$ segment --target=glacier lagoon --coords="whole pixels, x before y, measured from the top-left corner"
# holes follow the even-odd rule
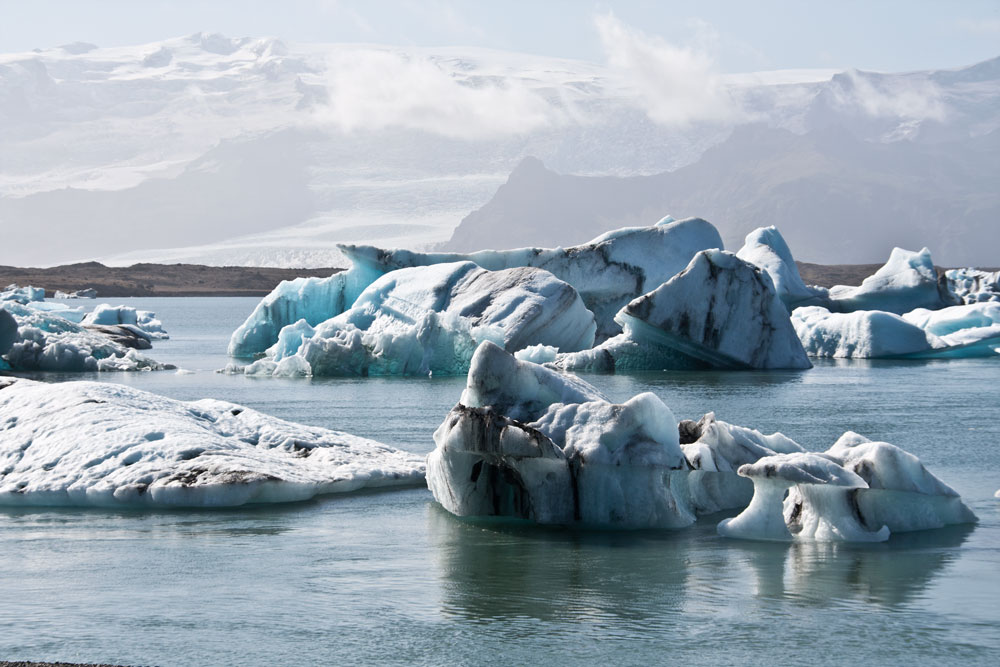
[[[425,663],[602,661],[716,663],[941,661],[990,664],[1000,648],[1000,503],[992,495],[1000,486],[1000,408],[998,359],[936,361],[818,361],[807,371],[677,372],[583,376],[615,401],[652,390],[682,419],[715,411],[719,418],[768,432],[779,430],[812,450],[825,450],[847,429],[906,447],[963,497],[979,518],[979,525],[894,535],[884,544],[770,544],[724,540],[714,530],[722,515],[708,516],[684,531],[622,533],[577,531],[458,519],[439,508],[425,488],[329,498],[299,504],[188,512],[0,508],[0,655],[6,657],[146,664],[232,664],[360,662]],[[289,420],[353,433],[423,455],[433,448],[432,433],[461,393],[466,378],[282,379],[215,374],[225,363],[228,336],[256,304],[257,299],[144,299],[121,301],[157,313],[172,339],[154,343],[154,357],[195,373],[32,375],[49,381],[89,379],[126,384],[181,400],[215,396]]]

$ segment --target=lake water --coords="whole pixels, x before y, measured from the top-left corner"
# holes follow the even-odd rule
[[[693,527],[675,532],[587,532],[460,520],[443,511],[425,489],[331,497],[293,505],[182,512],[0,509],[0,658],[172,665],[345,664],[371,662],[400,664],[651,663],[708,664],[997,664],[1000,660],[1000,501],[992,497],[1000,485],[1000,359],[941,362],[829,362],[804,372],[672,372],[584,377],[617,401],[652,390],[681,418],[697,418],[709,410],[725,421],[786,434],[810,449],[825,449],[847,429],[906,448],[961,494],[980,519],[978,525],[892,536],[887,543],[871,545],[773,544],[724,540],[714,533],[721,516],[703,518]],[[115,301],[156,311],[173,338],[155,344],[150,356],[197,372],[37,376],[50,381],[85,379],[119,382],[184,400],[215,396],[295,421],[343,430],[423,454],[433,449],[431,434],[461,393],[465,378],[279,379],[221,375],[228,336],[251,310],[257,298],[147,298]]]

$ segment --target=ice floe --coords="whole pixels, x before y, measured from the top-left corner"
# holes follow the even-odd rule
[[[283,366],[297,356],[294,375],[397,375],[466,373],[475,347],[484,340],[493,340],[512,352],[536,344],[570,351],[588,348],[594,343],[595,319],[572,287],[541,269],[523,267],[494,271],[486,270],[469,261],[399,269],[384,275],[368,286],[345,312],[313,327],[304,319],[280,329],[276,343],[266,353],[273,366],[259,360],[244,370],[249,374],[285,374]]]
[[[837,312],[849,312],[861,310],[875,310],[901,314],[919,308],[935,309],[960,304],[960,299],[950,292],[945,276],[938,277],[929,249],[925,248],[918,252],[908,251],[897,247],[893,249],[887,263],[866,279],[858,287],[836,286],[829,290],[829,310]]]
[[[287,422],[232,403],[210,399],[182,402],[113,383],[69,382],[54,384],[17,380],[0,389],[0,505],[192,507],[212,507],[300,501],[319,495],[369,488],[420,484],[425,474],[421,458],[371,440],[336,431]]]
[[[114,306],[107,304],[100,304],[81,321],[85,325],[97,325],[110,326],[125,325],[139,328],[151,338],[156,339],[166,339],[170,337],[163,328],[163,324],[156,316],[154,312],[143,310],[138,310],[132,307],[122,305]]]
[[[752,369],[780,368],[803,369],[811,365],[791,323],[786,308],[777,297],[768,273],[731,253],[719,249],[697,252],[685,269],[654,290],[628,303],[615,317],[625,332],[592,349],[574,354],[560,354],[555,363],[562,368],[573,370],[651,370],[697,368]]]

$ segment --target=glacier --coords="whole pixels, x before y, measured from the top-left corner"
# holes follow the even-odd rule
[[[470,261],[404,268],[385,274],[368,286],[347,310],[315,326],[303,319],[279,330],[277,342],[265,351],[272,366],[261,359],[245,369],[247,374],[288,374],[287,364],[296,363],[295,375],[310,374],[314,376],[446,374],[466,373],[475,347],[484,340],[493,340],[512,352],[535,344],[573,351],[592,347],[596,328],[593,317],[574,288],[543,270],[528,266],[488,272]]]
[[[55,312],[40,310],[11,301],[0,302],[0,332],[0,370],[76,372],[160,370],[174,368],[141,354],[138,350],[151,348],[149,336],[143,330],[127,325],[83,325],[75,323]]]
[[[560,354],[554,363],[568,370],[648,370],[702,368],[742,369],[806,369],[811,365],[791,323],[786,309],[777,295],[767,272],[729,252],[720,250],[705,250],[697,253],[684,269],[654,290],[629,302],[615,317],[624,332],[592,349],[573,354]]]
[[[0,386],[0,506],[77,506],[166,508],[183,507],[227,507],[252,503],[298,502],[323,494],[351,492],[360,489],[421,484],[425,474],[422,458],[351,434],[284,421],[232,403],[211,399],[182,402],[121,385],[91,382],[42,383],[25,380],[6,380]]]

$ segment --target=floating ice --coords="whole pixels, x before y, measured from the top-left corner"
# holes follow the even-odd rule
[[[23,305],[25,305],[34,310],[45,312],[62,317],[72,322],[78,323],[82,322],[86,314],[82,307],[78,307],[74,308],[62,303],[46,301],[31,301]]]
[[[122,305],[114,306],[107,304],[100,304],[82,320],[82,324],[87,325],[97,325],[108,326],[125,325],[137,327],[144,332],[151,338],[158,339],[165,339],[169,337],[163,328],[161,320],[156,319],[155,313]]]
[[[55,291],[54,296],[55,299],[94,299],[97,297],[97,293],[96,289],[90,288],[83,289],[68,293],[60,290]]]
[[[0,505],[198,507],[302,501],[320,495],[368,488],[419,484],[424,477],[422,460],[418,457],[372,441],[341,432],[287,422],[232,403],[209,399],[185,403],[112,383],[76,382],[48,384],[19,380],[0,390],[0,422],[5,428],[0,442]]]
[[[696,254],[685,269],[651,292],[632,301],[619,312],[615,319],[623,326],[624,333],[608,340],[596,348],[579,353],[560,355],[555,363],[562,368],[573,370],[645,370],[703,368],[743,369],[784,368],[803,369],[811,365],[791,323],[786,309],[777,297],[767,272],[722,250],[705,250]]]
[[[474,349],[484,340],[493,340],[514,351],[535,344],[575,351],[593,345],[595,321],[573,288],[543,270],[525,267],[490,272],[469,261],[400,269],[384,275],[367,287],[346,312],[313,327],[303,319],[280,330],[276,344],[267,350],[268,358],[281,364],[294,355],[302,359],[298,366],[316,376],[359,375],[455,374],[467,372]],[[260,373],[264,367],[256,365],[247,368]]]
[[[970,268],[947,270],[945,276],[949,290],[966,304],[993,301],[1000,301],[1000,271],[994,272],[988,272]]]
[[[0,292],[0,302],[11,301],[19,303],[23,305],[32,302],[37,302],[44,301],[45,297],[44,289],[30,286],[20,287],[16,284],[10,284]]]
[[[337,245],[363,275],[387,273],[401,268],[470,260],[488,271],[527,266],[541,268],[573,286],[579,293],[586,307],[594,313],[597,324],[597,338],[599,342],[620,332],[620,326],[613,320],[616,313],[631,300],[655,288],[684,268],[699,250],[724,247],[719,233],[710,223],[697,217],[678,221],[669,220],[649,227],[625,228],[606,233],[583,245],[562,249],[527,248],[503,251],[487,250],[467,254],[451,253],[421,253],[404,250],[386,250],[370,246]]]
[[[55,371],[64,372],[156,370],[170,368],[138,353],[134,348],[149,348],[149,342],[142,331],[129,325],[113,326],[94,325],[86,328],[57,315],[8,301],[2,303],[2,309],[16,323],[16,333],[6,350],[0,349],[0,359],[13,370],[26,371]],[[10,338],[10,320],[0,315],[0,339]]]
[[[619,528],[674,528],[692,524],[694,517],[674,488],[673,477],[686,474],[686,462],[678,444],[677,422],[668,408],[654,394],[641,394],[622,404],[612,404],[583,381],[528,362],[519,361],[488,341],[476,349],[463,398],[433,435],[437,447],[428,457],[427,483],[437,500],[448,510],[461,516],[509,516],[547,524],[579,524]]]
[[[883,311],[858,311],[850,313],[832,313],[827,309],[816,306],[797,308],[792,314],[792,324],[807,353],[816,357],[855,358],[949,358],[993,356],[1000,343],[1000,326],[970,326],[985,321],[987,309],[983,304],[945,308],[940,316],[919,309],[904,317]],[[944,331],[952,327],[963,327],[968,324],[968,328],[959,328],[940,336],[933,333],[933,329]]]
[[[860,287],[835,286],[829,290],[829,310],[836,312],[849,312],[863,310],[876,310],[900,314],[919,308],[936,309],[957,304],[961,301],[950,292],[945,277],[938,278],[929,250],[925,248],[916,253],[899,248],[894,248],[887,263],[872,275],[865,279]]]
[[[777,294],[789,311],[801,305],[820,305],[827,299],[827,290],[822,288],[806,286],[801,277],[790,250],[777,228],[773,226],[756,228],[746,236],[744,245],[737,253],[737,257],[758,267],[767,272],[770,276]]]

